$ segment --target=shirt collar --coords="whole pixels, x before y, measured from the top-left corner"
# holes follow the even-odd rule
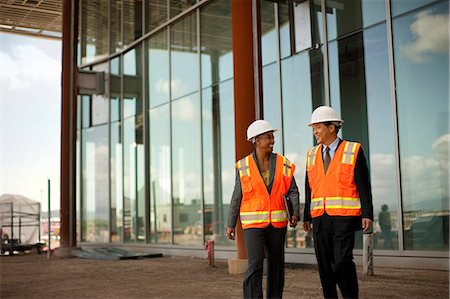
[[[329,145],[330,151],[335,152],[338,146],[340,139],[338,136],[333,142]],[[324,145],[323,144],[322,151],[323,152],[325,152],[325,149],[328,147]]]

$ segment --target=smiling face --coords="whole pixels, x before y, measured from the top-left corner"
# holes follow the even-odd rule
[[[323,144],[327,146],[329,146],[337,137],[337,132],[335,126],[333,125],[326,126],[324,123],[317,123],[312,125],[314,135],[318,143],[319,144]]]
[[[273,131],[271,131],[260,135],[256,137],[256,148],[261,151],[264,152],[269,152],[269,153],[273,151],[273,149],[275,141]]]

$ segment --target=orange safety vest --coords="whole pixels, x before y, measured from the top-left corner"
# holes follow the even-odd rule
[[[284,204],[283,195],[287,193],[290,187],[295,169],[295,165],[283,156],[277,154],[276,166],[272,188],[270,196],[252,154],[251,154],[236,163],[236,167],[239,171],[243,197],[242,197],[240,209],[240,218],[243,229],[254,228],[263,228],[267,226],[271,223],[274,227],[279,228],[286,227],[288,223],[286,209]]]
[[[326,173],[324,171],[322,155],[322,145],[315,146],[308,151],[306,159],[306,166],[308,177],[309,185],[311,189],[311,202],[310,211],[312,218],[318,217],[326,213],[331,216],[359,216],[362,214],[360,198],[354,179],[354,174],[355,164],[358,152],[361,146],[359,143],[353,142],[343,141],[337,149]]]

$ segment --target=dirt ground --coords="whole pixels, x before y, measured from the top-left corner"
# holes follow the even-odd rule
[[[134,260],[96,260],[76,258],[65,259],[54,257],[47,259],[46,255],[30,254],[10,256],[0,256],[0,298],[147,298],[242,298],[241,288],[243,275],[229,275],[226,261],[218,260],[215,267],[208,266],[206,259],[183,257],[173,257],[145,258]],[[391,268],[375,268],[376,276],[365,276],[359,273],[360,291],[361,298],[449,298],[449,275],[448,271],[410,270]],[[284,298],[322,298],[318,274],[314,265],[295,265],[286,265],[286,275],[284,293]]]

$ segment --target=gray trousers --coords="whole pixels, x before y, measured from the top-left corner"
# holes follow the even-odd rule
[[[248,258],[248,267],[243,284],[243,298],[263,298],[262,286],[263,268],[264,259],[267,253],[267,275],[266,298],[282,298],[284,283],[284,259],[285,247],[286,227],[282,228],[275,228],[270,223],[268,227],[262,228],[255,228],[245,229],[243,232]]]

